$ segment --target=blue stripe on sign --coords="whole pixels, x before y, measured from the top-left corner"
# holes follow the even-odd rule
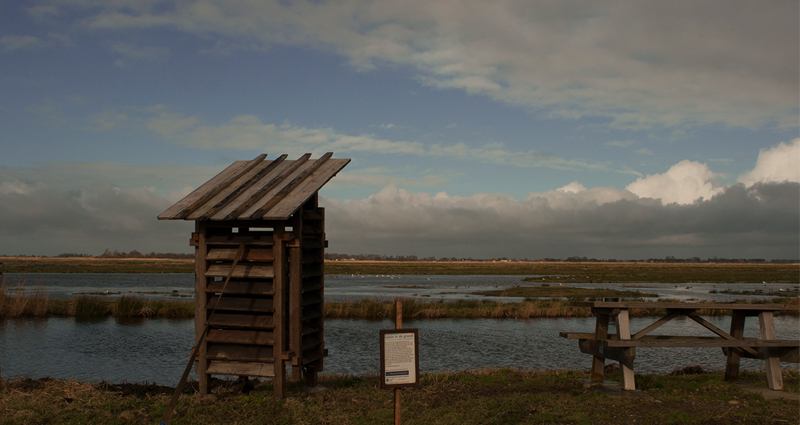
[[[396,371],[394,372],[386,372],[386,376],[401,376],[408,375],[411,373],[408,371]]]

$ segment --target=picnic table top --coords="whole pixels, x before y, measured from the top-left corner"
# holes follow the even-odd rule
[[[724,310],[763,311],[800,311],[800,305],[788,304],[756,304],[736,303],[676,302],[649,302],[635,301],[631,302],[623,301],[582,301],[572,303],[573,306],[609,309],[653,308],[676,309],[694,310],[701,309]]]

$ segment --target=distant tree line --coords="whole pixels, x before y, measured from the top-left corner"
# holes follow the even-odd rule
[[[106,248],[102,254],[97,257],[100,258],[157,258],[180,259],[194,259],[194,253],[189,254],[187,253],[163,253],[151,252],[146,254],[142,253],[137,250],[133,250],[129,252],[121,252],[114,250],[113,252]]]
[[[715,257],[704,259],[699,257],[681,258],[670,256],[663,258],[635,259],[602,259],[572,256],[565,259],[548,257],[534,260],[502,257],[486,259],[475,259],[471,257],[462,258],[452,257],[420,257],[413,255],[407,255],[390,256],[379,254],[351,254],[325,253],[325,259],[332,261],[450,261],[505,262],[527,262],[531,261],[542,262],[636,262],[659,263],[771,263],[785,264],[800,263],[799,259],[774,259],[769,261],[757,258],[746,259],[734,258],[721,258]]]
[[[395,256],[379,254],[354,254],[324,253],[324,259],[331,261],[402,261],[453,262],[458,261],[481,262],[527,262],[531,261],[540,262],[635,262],[658,263],[742,263],[755,264],[762,263],[785,264],[793,264],[800,263],[799,259],[779,259],[767,260],[759,258],[744,259],[740,258],[726,258],[712,257],[704,259],[699,257],[679,258],[672,256],[667,256],[663,258],[633,259],[602,259],[572,256],[563,259],[548,257],[531,260],[527,258],[519,259],[504,257],[482,259],[469,257],[419,257],[415,255],[399,255]],[[126,252],[106,250],[96,258],[155,258],[178,259],[194,259],[194,253],[164,253],[158,252],[142,253],[137,250]],[[83,253],[63,253],[54,256],[59,258],[78,257],[92,257],[92,255]],[[14,257],[38,257],[35,255],[14,255]]]

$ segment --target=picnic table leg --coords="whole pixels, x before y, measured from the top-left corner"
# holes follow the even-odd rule
[[[622,377],[622,381],[621,385],[623,390],[635,390],[635,382],[633,368],[632,370],[634,353],[635,348],[630,347],[625,349],[628,359],[626,362],[620,361],[620,365]],[[616,323],[617,333],[620,340],[631,340],[629,317],[629,311],[626,309],[621,309],[619,313],[616,317]]]
[[[608,335],[608,331],[609,315],[597,312],[596,317],[595,339],[599,340],[602,339],[606,339]],[[604,379],[604,357],[593,356],[591,374],[591,383],[602,383]]]
[[[728,350],[724,380],[731,382],[736,382],[738,379],[740,360],[740,350],[731,346]],[[737,339],[742,339],[744,330],[746,315],[740,311],[734,310],[732,314],[731,327],[730,335]]]
[[[775,356],[773,350],[766,349],[769,355],[765,360],[766,374],[769,388],[773,390],[783,390],[783,384],[779,357]],[[772,340],[777,339],[773,319],[773,312],[769,311],[759,313],[760,334],[762,340]]]

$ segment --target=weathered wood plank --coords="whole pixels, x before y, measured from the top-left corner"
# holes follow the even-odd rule
[[[243,173],[247,171],[248,167],[256,165],[266,157],[265,153],[251,161],[236,161],[214,177],[196,189],[158,216],[159,220],[178,219],[182,219],[195,210],[197,206],[201,205],[217,195],[219,191],[223,189],[238,178]]]
[[[265,232],[262,234],[232,235],[220,236],[222,235],[216,235],[208,237],[206,243],[211,246],[220,246],[239,245],[244,244],[248,246],[273,246],[273,236],[271,232]]]
[[[783,383],[780,365],[780,361],[778,357],[768,357],[764,360],[768,384],[770,389],[779,391],[783,389]],[[774,312],[766,311],[759,314],[759,320],[761,339],[767,341],[776,339],[776,333],[774,328],[773,313]]]
[[[215,361],[211,361],[207,369],[207,373],[211,374],[222,375],[250,376],[267,377],[275,377],[274,364],[265,363],[234,363]]]
[[[330,159],[322,165],[306,180],[301,182],[293,189],[289,195],[279,202],[275,203],[268,213],[260,216],[264,218],[270,218],[287,217],[296,210],[296,208],[304,203],[349,163],[350,159]]]
[[[299,175],[295,176],[288,184],[286,184],[265,203],[258,208],[252,213],[248,214],[249,218],[260,219],[266,216],[273,217],[277,216],[270,211],[270,210],[281,202],[286,198],[290,196],[295,197],[297,194],[296,188],[304,181],[312,176],[317,169],[318,169],[332,157],[333,153],[328,152],[302,171]],[[298,199],[292,202],[293,207],[289,207],[288,214],[283,214],[279,216],[287,218],[303,204],[307,198],[303,199]]]
[[[756,347],[759,354],[756,356],[746,352],[742,352],[738,353],[740,357],[753,359],[764,360],[772,356],[780,359],[780,362],[795,363],[800,363],[800,347]],[[728,356],[735,351],[740,351],[733,347],[722,347],[723,354]],[[725,380],[735,382],[736,380],[726,374],[725,376]],[[738,372],[736,377],[738,380]]]
[[[597,357],[626,363],[632,361],[631,353],[628,349],[619,347],[606,347],[594,340],[583,340],[579,340],[579,348],[582,353],[593,355],[593,358]]]
[[[640,339],[649,333],[654,330],[673,319],[683,314],[683,311],[679,310],[672,312],[666,316],[660,319],[636,333],[631,339]]]
[[[209,344],[208,349],[208,360],[222,360],[244,362],[253,362],[270,363],[274,362],[273,351],[271,346],[246,346],[222,344]]]
[[[649,308],[683,310],[701,310],[705,309],[716,310],[739,310],[747,312],[751,315],[757,315],[763,311],[800,311],[800,306],[787,304],[750,304],[716,303],[692,303],[670,302],[615,302],[593,301],[583,301],[571,303],[572,306],[614,309]]]
[[[740,364],[740,357],[744,354],[749,356],[750,354],[740,349],[733,349],[727,350],[723,347],[723,351],[726,355],[726,367],[724,375],[724,380],[734,382],[738,381],[738,375]],[[736,339],[742,339],[746,318],[747,316],[738,311],[732,311],[731,330],[730,335]]]
[[[244,185],[247,185],[250,180],[257,174],[260,169],[269,164],[262,161],[257,165],[239,174],[236,179],[217,193],[210,199],[192,212],[185,218],[189,220],[197,220],[204,221],[208,219],[208,213],[218,208],[219,205],[231,202],[230,198],[232,194],[238,193],[238,189]]]
[[[268,281],[242,282],[240,281],[230,281],[225,289],[225,294],[234,295],[251,295],[266,296],[274,294],[272,282]],[[206,287],[205,291],[208,293],[219,293],[222,291],[224,282],[210,282]]]
[[[604,362],[605,364],[604,356],[600,355],[593,355],[591,373],[590,378],[591,382],[598,383],[602,383],[604,379]],[[608,338],[608,326],[610,317],[606,314],[597,314],[594,338],[598,340]]]
[[[769,340],[747,339],[726,339],[714,337],[694,337],[672,336],[660,336],[658,337],[647,337],[637,340],[607,339],[599,340],[604,346],[613,347],[744,347],[791,347],[800,346],[800,340]]]
[[[206,322],[201,319],[206,317],[207,302],[209,297],[205,292],[207,281],[203,274],[206,268],[206,264],[205,257],[207,252],[206,237],[206,222],[195,222],[195,233],[197,236],[197,245],[195,245],[195,317],[198,318],[195,322],[195,344],[199,344],[197,347],[197,355],[199,360],[196,367],[196,372],[199,377],[199,389],[201,394],[208,394],[210,389],[209,384],[209,377],[206,371],[207,362],[206,359],[206,343],[202,341],[206,326]]]
[[[265,176],[274,170],[288,156],[284,154],[264,166],[254,175],[250,176],[245,180],[237,181],[237,187],[226,196],[210,208],[207,208],[203,215],[198,219],[205,220],[211,217],[224,208],[230,203],[254,185]],[[226,219],[235,219],[235,216],[231,216]]]
[[[233,272],[232,277],[237,278],[268,278],[270,279],[274,277],[273,267],[271,266],[256,264],[237,264]],[[211,264],[205,274],[206,277],[227,277],[230,270],[230,264]]]
[[[222,298],[216,297],[208,301],[207,308],[209,310],[217,309],[218,310],[225,310],[246,312],[259,313],[273,313],[273,303],[272,299],[265,299],[223,296]]]
[[[242,214],[256,204],[263,201],[270,193],[280,190],[280,185],[310,158],[312,154],[308,153],[299,158],[297,161],[288,161],[280,167],[276,167],[271,174],[265,175],[258,178],[257,184],[253,186],[253,189],[246,193],[244,197],[245,200],[234,208],[228,208],[223,212],[224,216],[218,218],[225,220],[231,220],[242,216]]]
[[[273,332],[261,331],[233,330],[224,330],[212,329],[208,331],[206,339],[208,343],[222,343],[229,344],[252,345],[274,345],[274,339]]]
[[[215,313],[208,322],[209,326],[217,328],[224,327],[249,328],[248,329],[273,329],[273,319],[271,315],[234,314]]]
[[[270,262],[274,259],[271,248],[247,248],[243,256],[240,261],[247,262],[247,261]],[[206,255],[206,259],[211,261],[218,260],[233,261],[238,250],[234,248],[214,248],[209,250],[208,254]]]

